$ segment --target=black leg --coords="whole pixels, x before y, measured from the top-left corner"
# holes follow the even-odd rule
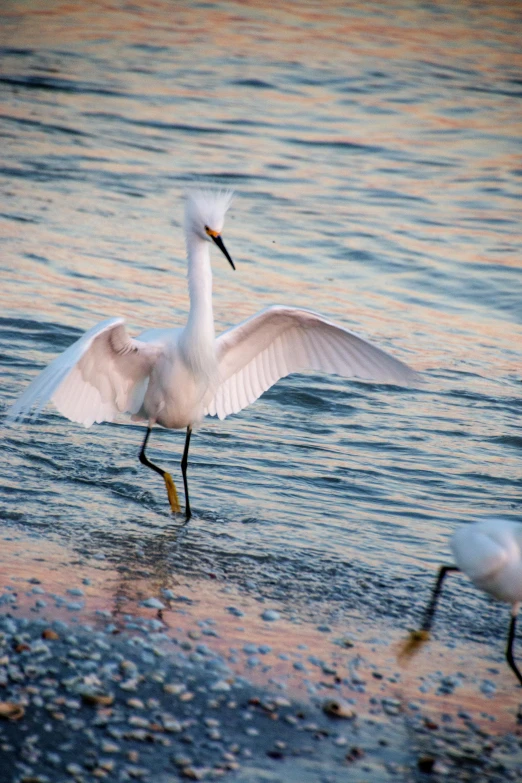
[[[461,570],[455,566],[441,566],[432,593],[429,603],[425,611],[421,628],[422,631],[429,632],[431,628],[433,621],[439,596],[442,589],[444,579],[447,573]]]
[[[516,615],[512,615],[510,623],[508,635],[508,639],[506,651],[506,658],[509,665],[522,685],[522,675],[515,662],[513,655],[512,649],[515,636],[516,620]]]
[[[170,505],[173,512],[176,513],[180,511],[179,501],[174,483],[170,474],[150,461],[146,456],[145,451],[151,432],[151,427],[148,427],[139,456],[140,462],[158,473],[164,479],[167,490]]]
[[[192,516],[189,498],[188,484],[187,477],[188,455],[191,434],[192,430],[190,426],[188,426],[186,432],[186,437],[183,455],[181,462],[181,467],[184,485],[186,504],[185,514],[187,520]]]
[[[140,462],[158,473],[163,477],[165,473],[165,471],[150,461],[148,459],[145,454],[145,451],[152,429],[151,427],[148,427],[146,433],[139,456]]]
[[[437,602],[441,592],[444,578],[448,572],[461,570],[455,566],[441,566],[438,573],[437,579],[433,588],[429,603],[424,613],[420,630],[411,631],[409,636],[401,646],[398,653],[399,660],[405,661],[412,657],[418,650],[422,644],[429,640],[430,636],[430,632],[436,610]]]

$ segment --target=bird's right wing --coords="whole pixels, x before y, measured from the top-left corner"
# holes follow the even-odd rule
[[[420,381],[420,376],[406,365],[364,339],[312,311],[282,306],[274,306],[264,310],[222,334],[216,341],[219,372],[219,381],[212,398],[207,404],[206,413],[222,419],[241,410],[256,399],[279,379],[291,373],[307,370],[321,371],[366,380],[402,385]]]
[[[119,412],[136,412],[142,404],[150,372],[161,351],[161,347],[129,338],[122,318],[111,318],[93,327],[41,372],[7,413],[7,420],[24,419],[34,407],[33,420],[50,399],[64,416],[87,427],[95,422],[112,421]]]

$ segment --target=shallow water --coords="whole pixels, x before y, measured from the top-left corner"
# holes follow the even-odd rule
[[[284,379],[253,406],[223,422],[208,420],[193,439],[189,471],[194,517],[185,529],[175,530],[161,481],[136,461],[143,432],[138,426],[102,425],[85,431],[48,409],[38,421],[6,430],[0,476],[0,510],[5,531],[64,542],[85,557],[102,552],[119,564],[133,562],[136,547],[164,558],[167,571],[199,575],[209,569],[239,583],[253,579],[264,594],[334,608],[356,606],[370,616],[411,619],[419,610],[436,564],[449,558],[448,537],[457,525],[491,513],[521,518],[521,355],[520,104],[522,93],[521,18],[517,4],[469,3],[281,3],[275,13],[256,3],[207,3],[89,4],[9,2],[0,11],[2,55],[0,81],[2,287],[0,293],[0,351],[4,373],[2,408],[6,408],[42,366],[93,324],[111,315],[126,316],[133,334],[151,326],[183,324],[188,306],[181,221],[183,187],[194,181],[214,182],[237,190],[224,235],[238,272],[215,257],[215,310],[218,332],[272,302],[312,307],[372,339],[426,374],[421,388],[401,389],[312,375]],[[463,619],[463,636],[489,637],[496,647],[508,615],[466,587],[453,588],[454,606],[481,608]],[[178,477],[183,435],[165,431],[154,434],[149,453]]]

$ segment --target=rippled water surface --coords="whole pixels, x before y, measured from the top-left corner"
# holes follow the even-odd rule
[[[193,439],[189,474],[195,518],[176,534],[160,479],[137,463],[142,428],[107,424],[84,431],[48,409],[39,421],[4,431],[0,505],[4,528],[64,540],[81,551],[125,558],[136,541],[168,557],[169,568],[197,571],[208,566],[305,594],[349,600],[355,574],[368,577],[356,594],[371,607],[385,585],[392,606],[408,606],[401,584],[424,585],[435,565],[448,557],[448,535],[457,525],[491,513],[521,518],[521,184],[522,23],[518,4],[391,1],[387,3],[282,2],[272,12],[261,2],[46,2],[15,0],[1,5],[0,145],[1,231],[0,350],[3,369],[2,409],[7,407],[46,363],[93,324],[111,315],[124,315],[133,334],[151,326],[183,324],[188,305],[182,223],[182,191],[189,182],[204,181],[235,188],[237,195],[226,224],[225,238],[238,272],[215,255],[215,313],[218,332],[273,302],[311,307],[369,337],[426,374],[423,387],[402,389],[317,376],[293,376],[279,383],[252,407],[223,422],[208,419]],[[150,455],[178,476],[183,434],[158,430],[151,442]]]

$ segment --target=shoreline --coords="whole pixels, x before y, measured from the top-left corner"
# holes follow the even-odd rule
[[[368,781],[443,779],[468,780],[474,770],[486,781],[516,780],[522,771],[522,701],[504,663],[484,660],[484,645],[464,643],[449,650],[434,639],[405,670],[396,663],[396,649],[405,632],[383,625],[369,629],[364,617],[353,614],[343,623],[312,622],[281,602],[268,601],[209,573],[206,579],[154,574],[135,568],[123,577],[105,558],[87,560],[52,542],[18,536],[3,541],[0,584],[1,702],[22,706],[23,717],[0,720],[0,741],[8,776],[5,783],[142,779],[152,781],[217,778],[232,772],[235,780],[343,781],[349,768]],[[77,692],[86,676],[112,703],[88,702]],[[82,737],[90,736],[91,759],[77,760]],[[130,684],[120,665],[125,659],[138,674]],[[107,757],[113,725],[123,734]],[[35,731],[38,738],[30,754],[25,745]],[[38,759],[20,772],[21,757]],[[193,721],[187,742],[182,722]],[[182,730],[168,731],[169,719]],[[156,749],[151,757],[144,745]],[[173,693],[163,690],[170,682]]]

